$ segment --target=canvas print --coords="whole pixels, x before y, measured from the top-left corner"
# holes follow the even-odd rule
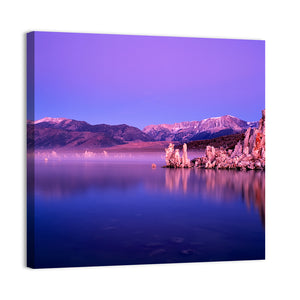
[[[32,268],[48,268],[173,263],[249,260],[265,259],[265,41],[251,40],[99,34],[45,32],[29,32],[27,36],[27,265]]]

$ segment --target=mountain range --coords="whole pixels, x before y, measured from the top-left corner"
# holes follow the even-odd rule
[[[221,136],[244,132],[248,127],[257,127],[259,122],[247,122],[232,116],[227,115],[225,116],[205,119],[201,121],[190,121],[172,124],[168,124],[150,125],[141,130],[135,127],[124,124],[118,125],[110,125],[104,124],[92,125],[86,122],[63,118],[51,118],[47,117],[36,121],[27,121],[27,147],[40,149],[67,148],[79,147],[84,148],[97,148],[110,147],[129,143],[135,141],[149,142],[154,141],[172,141],[185,142],[215,138]]]
[[[215,117],[204,119],[201,121],[194,121],[171,124],[150,125],[145,127],[142,132],[147,133],[151,138],[157,141],[166,141],[164,140],[186,142],[199,140],[203,140],[215,138],[222,136],[231,134],[240,133],[244,131],[249,127],[257,127],[259,122],[247,122],[235,117],[228,115],[220,117]]]

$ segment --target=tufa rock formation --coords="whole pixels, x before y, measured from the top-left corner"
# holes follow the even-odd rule
[[[166,167],[173,168],[187,168],[191,167],[191,165],[190,161],[187,156],[187,146],[185,143],[183,146],[183,152],[182,159],[180,156],[179,149],[176,149],[174,152],[174,144],[170,143],[168,148],[165,149],[166,155]]]
[[[265,169],[265,109],[262,112],[262,117],[259,122],[259,126],[257,129],[249,127],[246,131],[244,141],[241,140],[235,145],[234,150],[221,148],[215,148],[212,146],[206,146],[205,156],[194,159],[190,162],[187,158],[187,147],[184,143],[183,152],[183,156],[181,160],[178,149],[174,151],[174,145],[170,144],[168,149],[166,149],[166,159],[167,167],[173,168],[184,167],[193,167],[211,169],[227,169],[250,170],[261,170]]]

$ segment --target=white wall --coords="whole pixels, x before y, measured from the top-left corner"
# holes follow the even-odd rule
[[[265,1],[261,0],[243,1],[209,1],[143,0],[71,1],[56,0],[48,1],[27,1],[2,1],[0,11],[1,32],[0,63],[1,161],[0,165],[1,183],[0,219],[1,225],[0,268],[1,280],[0,295],[2,299],[97,299],[200,299],[273,299],[276,295],[280,299],[299,299],[299,257],[300,253],[299,238],[299,173],[298,169],[299,129],[299,56],[300,52],[299,35],[299,10],[296,5],[298,1]],[[266,261],[248,262],[163,265],[123,267],[105,267],[41,270],[31,270],[24,267],[24,246],[25,190],[24,186],[25,166],[24,154],[25,136],[25,32],[34,30],[63,31],[101,33],[112,33],[208,37],[266,39],[267,180],[266,221],[267,250]]]

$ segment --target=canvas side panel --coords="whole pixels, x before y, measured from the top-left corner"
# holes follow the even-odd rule
[[[33,125],[34,117],[34,54],[35,36],[34,32],[29,32],[31,33],[27,33],[27,266],[33,268],[34,268],[34,245],[35,247],[34,238],[34,185],[35,181],[34,170],[34,124]]]

